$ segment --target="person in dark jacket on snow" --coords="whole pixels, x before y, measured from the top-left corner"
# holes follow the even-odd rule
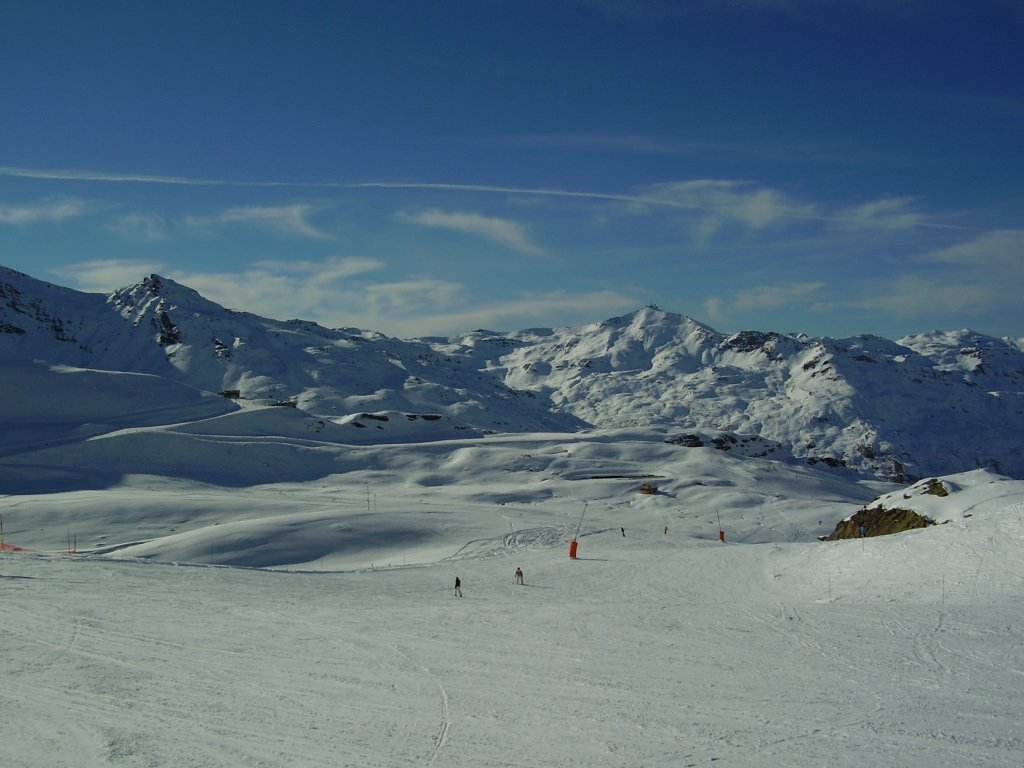
[[[524,585],[524,576],[523,572],[521,568],[517,567],[515,574],[515,578],[516,584],[520,585]]]
[[[455,590],[454,595],[459,597],[463,597],[461,586],[461,580],[458,576],[455,579]]]

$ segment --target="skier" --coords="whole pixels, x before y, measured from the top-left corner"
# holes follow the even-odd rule
[[[463,597],[461,586],[461,581],[459,577],[455,577],[455,590],[454,594],[459,597]]]
[[[524,585],[524,576],[523,572],[521,568],[517,567],[515,574],[515,580],[516,584],[520,585]]]

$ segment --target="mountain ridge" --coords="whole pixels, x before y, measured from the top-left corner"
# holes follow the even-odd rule
[[[1024,477],[1019,438],[1024,426],[1024,356],[1019,341],[991,337],[969,330],[927,332],[893,341],[869,335],[838,339],[753,330],[724,334],[692,318],[650,306],[589,325],[502,332],[481,329],[450,337],[426,337],[404,340],[357,328],[331,329],[303,320],[279,321],[221,307],[188,287],[156,274],[106,295],[81,293],[0,267],[0,352],[9,359],[44,360],[51,364],[161,376],[206,392],[237,394],[233,408],[283,403],[332,422],[365,427],[368,412],[436,416],[418,439],[428,439],[434,426],[440,436],[516,432],[657,426],[685,446],[687,433],[701,433],[696,442],[713,445],[717,435],[754,436],[780,446],[791,458],[896,481],[983,467],[1014,477]],[[392,437],[401,419],[384,419],[373,439],[365,431],[359,442]]]

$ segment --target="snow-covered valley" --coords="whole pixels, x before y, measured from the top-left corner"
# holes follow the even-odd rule
[[[1017,766],[1024,752],[1019,726],[1024,704],[1023,607],[1024,484],[977,472],[951,479],[959,490],[942,499],[914,496],[947,524],[893,536],[831,542],[813,540],[818,515],[830,519],[857,505],[846,490],[777,470],[731,466],[753,462],[714,455],[686,463],[694,477],[739,477],[759,472],[774,484],[704,486],[702,494],[635,495],[626,480],[552,480],[550,500],[513,499],[528,476],[470,462],[462,470],[476,479],[456,486],[409,470],[422,486],[349,481],[228,491],[137,477],[117,489],[3,500],[5,517],[19,540],[51,541],[50,552],[0,554],[4,763],[13,766],[417,766],[766,766]],[[275,561],[303,561],[296,567],[269,570],[220,566]],[[78,555],[59,552],[66,525],[77,531]],[[566,551],[584,511],[575,560]],[[525,587],[512,582],[516,566],[526,571]],[[716,540],[720,514],[726,542]],[[629,456],[644,459],[646,443]],[[464,598],[452,594],[459,576]]]

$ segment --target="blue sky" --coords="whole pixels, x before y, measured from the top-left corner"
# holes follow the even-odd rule
[[[0,263],[50,282],[105,293],[155,272],[181,281],[223,305],[281,319],[304,318],[333,327],[361,327],[404,337],[596,322],[652,303],[728,331],[755,329],[840,337],[871,332],[894,339],[911,332],[969,327],[992,335],[1024,337],[1024,2],[999,0],[384,0],[369,2],[15,2],[0,9]]]

